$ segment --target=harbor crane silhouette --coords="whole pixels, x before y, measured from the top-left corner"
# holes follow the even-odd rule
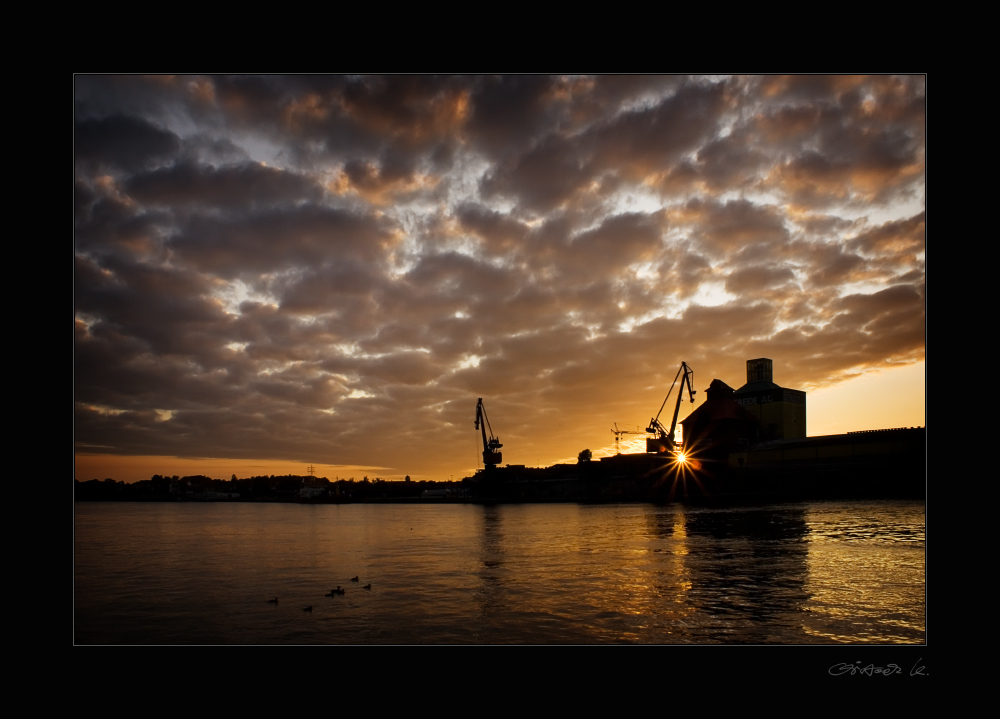
[[[693,376],[695,372],[683,361],[658,413],[655,418],[651,419],[647,432],[655,434],[655,437],[647,439],[647,453],[672,453],[676,451],[674,438],[680,406],[684,393],[686,383],[691,403],[694,403]],[[669,432],[659,420],[659,417],[666,405],[672,391],[677,382],[678,378],[682,378]]]
[[[491,427],[488,420],[482,398],[479,397],[476,410],[475,428],[481,430],[482,434],[483,450],[482,455],[485,468],[490,469],[501,463],[502,459],[502,454],[499,450],[503,445],[500,443],[498,438],[493,435]],[[487,438],[487,428],[489,428],[489,438]]]

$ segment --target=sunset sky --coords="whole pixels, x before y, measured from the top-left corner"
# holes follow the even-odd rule
[[[76,76],[75,81],[74,392],[76,477],[138,480],[161,474],[304,474],[311,463],[319,476],[458,479],[475,471],[483,447],[473,426],[477,398],[482,397],[506,463],[538,465],[613,452],[612,425],[643,428],[659,408],[682,359],[695,371],[698,405],[714,377],[736,388],[745,383],[747,358],[770,357],[778,385],[807,391],[809,435],[925,424],[925,80],[923,76],[646,76],[356,77]]]

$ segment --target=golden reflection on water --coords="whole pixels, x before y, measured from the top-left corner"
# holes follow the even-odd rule
[[[76,627],[78,642],[96,643],[918,643],[924,640],[924,557],[923,506],[915,503],[828,503],[728,509],[642,505],[332,505],[78,503],[76,514]],[[348,591],[341,597],[323,597],[338,583]]]
[[[925,539],[922,507],[916,508],[910,503],[883,503],[877,506],[832,504],[814,506],[806,516],[810,529],[808,589],[811,595],[808,618],[803,628],[806,633],[822,641],[845,642],[910,642],[925,633]]]
[[[577,625],[600,629],[592,641],[642,641],[648,631],[673,633],[672,625],[685,620],[692,611],[685,596],[693,584],[684,559],[688,552],[683,511],[678,508],[653,513],[648,506],[597,507],[565,504],[485,507],[482,518],[482,621],[495,624],[503,616],[535,616],[566,627]]]

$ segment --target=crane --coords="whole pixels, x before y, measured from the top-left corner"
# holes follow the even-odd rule
[[[482,433],[483,449],[482,453],[484,465],[487,470],[501,463],[502,459],[502,454],[499,450],[503,445],[500,443],[498,438],[493,436],[492,429],[489,424],[482,398],[479,398],[476,410],[475,428],[480,429]],[[489,439],[487,439],[487,427],[489,427]]]
[[[655,434],[656,438],[647,438],[647,452],[656,453],[671,452],[675,451],[674,434],[676,428],[680,405],[683,397],[685,383],[686,383],[691,403],[694,403],[693,377],[693,371],[683,360],[681,366],[656,417],[652,419],[646,431]],[[659,418],[679,377],[681,380],[681,384],[669,431],[659,422]]]
[[[620,436],[626,434],[643,434],[643,432],[637,430],[635,431],[623,429],[618,429],[617,423],[614,423],[614,429],[611,430],[615,436],[615,443],[616,455],[621,453],[620,450]]]

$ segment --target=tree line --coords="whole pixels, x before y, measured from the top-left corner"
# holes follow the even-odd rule
[[[148,480],[127,483],[109,478],[84,481],[74,480],[75,499],[79,501],[165,501],[214,498],[242,501],[292,501],[300,497],[304,487],[314,497],[339,497],[359,499],[419,497],[424,490],[461,487],[462,482],[425,480],[411,481],[408,474],[403,481],[390,481],[379,477],[347,478],[334,478],[293,475],[262,475],[240,478],[233,474],[229,480],[211,478],[205,475],[173,476],[155,474]]]

